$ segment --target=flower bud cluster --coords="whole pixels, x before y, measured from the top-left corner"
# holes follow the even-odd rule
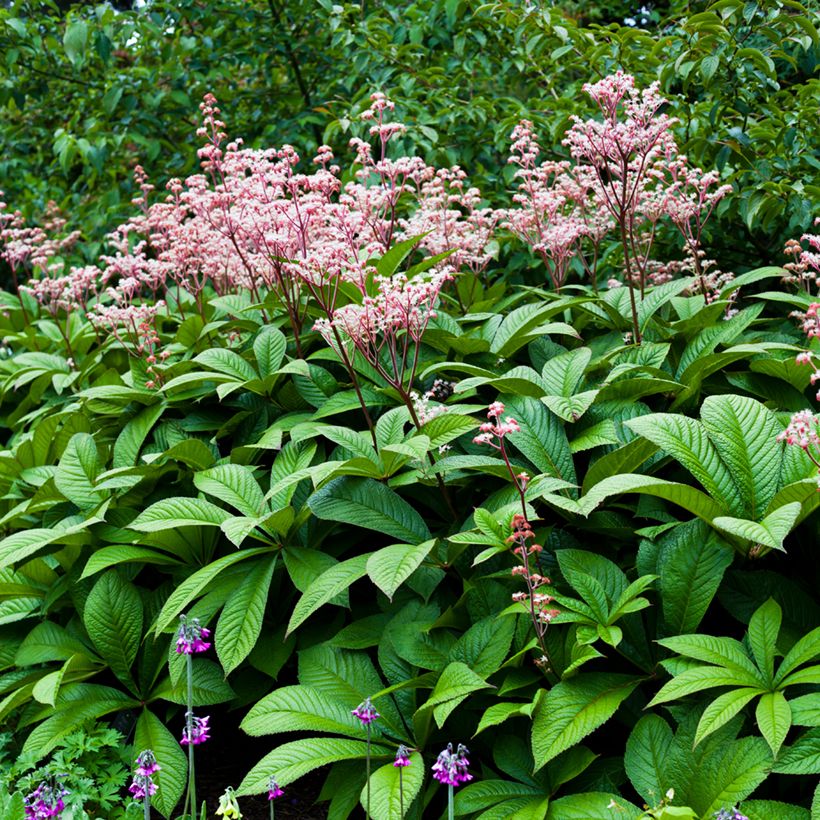
[[[467,756],[470,752],[463,744],[459,744],[454,753],[452,743],[448,743],[447,747],[441,752],[432,768],[434,778],[444,785],[457,786],[472,780],[473,776],[468,773],[469,761]]]

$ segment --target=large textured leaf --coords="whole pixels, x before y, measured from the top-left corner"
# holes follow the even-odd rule
[[[437,722],[440,728],[455,707],[460,703],[471,693],[490,686],[478,675],[465,664],[457,661],[448,664],[442,672],[435,686],[428,699],[421,708],[426,709],[432,708]]]
[[[399,544],[382,548],[370,555],[366,564],[366,571],[373,583],[387,595],[390,601],[399,587],[421,564],[435,544],[435,539],[416,545]]]
[[[586,516],[610,496],[633,492],[650,495],[665,499],[685,509],[708,522],[725,512],[723,507],[703,492],[691,486],[654,477],[635,474],[623,474],[604,479],[594,485],[580,500],[577,511]]]
[[[165,817],[169,817],[182,796],[187,778],[187,758],[181,748],[177,738],[173,736],[160,719],[145,707],[141,713],[136,725],[134,739],[134,747],[137,753],[150,748],[161,763],[160,771],[152,778],[159,788],[151,800],[151,804]]]
[[[801,775],[820,774],[820,729],[813,728],[803,734],[786,750],[774,766],[774,771],[782,774]]]
[[[743,499],[747,512],[744,517],[755,520],[761,517],[778,488],[783,448],[776,438],[781,429],[774,414],[761,403],[748,397],[729,395],[707,397],[701,409],[701,418],[724,463],[728,466]]]
[[[802,637],[795,643],[783,659],[774,678],[775,685],[779,685],[786,677],[800,666],[820,656],[820,626]]]
[[[505,660],[511,644],[515,627],[515,619],[490,616],[475,623],[459,638],[450,651],[449,659],[462,662],[479,675],[485,678],[497,671]]]
[[[151,430],[164,411],[165,404],[161,402],[144,408],[133,418],[128,421],[116,439],[113,454],[113,467],[116,468],[136,465],[140,449]]]
[[[230,376],[244,382],[256,379],[258,375],[252,366],[238,354],[233,351],[222,348],[211,348],[199,354],[192,360],[220,373]]]
[[[235,669],[251,652],[260,635],[272,577],[276,563],[276,556],[260,559],[247,574],[243,581],[230,595],[220,615],[215,632],[215,649],[226,675]]]
[[[413,752],[410,756],[410,765],[401,769],[394,766],[392,762],[380,767],[370,777],[369,813],[375,820],[392,820],[402,818],[401,807],[406,812],[421,789],[424,779],[425,764],[419,752]],[[366,786],[362,791],[360,799],[362,806],[367,804],[367,791]]]
[[[667,770],[673,742],[673,735],[667,723],[658,715],[647,715],[639,720],[632,731],[626,745],[624,764],[627,775],[633,786],[645,801],[650,804],[667,790],[669,779]]]
[[[363,554],[334,565],[321,574],[313,581],[300,598],[293,610],[286,632],[286,637],[306,620],[313,613],[366,574],[368,560],[371,554]]]
[[[345,735],[363,739],[367,736],[361,724],[352,714],[350,709],[321,690],[306,686],[287,686],[279,688],[256,703],[241,723],[241,728],[250,735],[256,736],[296,731],[305,732],[321,732]],[[378,732],[378,724],[374,727]]]
[[[731,689],[718,697],[708,705],[702,714],[695,735],[695,745],[699,744],[703,739],[719,729],[727,723],[754,698],[759,696],[762,690],[758,688],[745,688]]]
[[[110,687],[93,684],[80,683],[68,685],[64,685],[60,691],[53,714],[31,731],[27,738],[23,747],[23,754],[30,755],[36,760],[48,754],[66,736],[88,722],[111,713],[133,708],[139,706],[139,702],[119,691]]]
[[[98,579],[88,596],[83,613],[83,620],[90,638],[100,654],[120,680],[133,687],[131,671],[142,637],[143,607],[139,592],[132,584],[122,579],[116,570],[110,570]]]
[[[572,456],[564,427],[560,420],[538,400],[528,397],[505,394],[499,397],[505,405],[505,414],[514,417],[522,430],[512,436],[507,440],[517,449],[542,473],[575,483],[576,479]]]
[[[569,795],[550,802],[549,807],[545,820],[612,820],[613,816],[627,820],[636,820],[644,815],[641,810],[616,794],[595,792],[589,792]],[[533,817],[538,815],[529,815]]]
[[[777,758],[780,748],[785,740],[792,723],[792,715],[790,707],[781,691],[764,693],[756,707],[756,720],[761,733],[771,748],[773,756]]]
[[[319,518],[353,525],[381,532],[411,544],[417,544],[430,539],[431,535],[421,515],[407,502],[386,486],[372,479],[342,477],[333,480],[312,495],[308,503],[314,514]]]
[[[264,379],[274,374],[280,366],[285,353],[287,342],[285,335],[275,327],[268,325],[261,328],[254,341],[253,348],[260,374]]]
[[[713,525],[724,532],[755,544],[760,544],[769,548],[784,551],[783,541],[793,528],[801,512],[801,504],[795,501],[781,506],[774,510],[759,522],[742,519],[721,516],[714,519]]]
[[[536,771],[560,753],[573,746],[612,717],[620,704],[634,689],[640,681],[628,676],[611,674],[591,673],[558,683],[549,690],[540,703],[535,715],[532,732],[532,748]]]
[[[732,562],[734,553],[731,547],[702,521],[696,520],[676,527],[664,536],[659,543],[657,566],[664,624],[666,634],[685,634],[697,629],[719,587],[725,571]]]
[[[226,569],[234,564],[257,556],[270,555],[270,550],[266,548],[254,548],[241,550],[218,559],[199,570],[187,578],[178,586],[174,590],[166,601],[156,620],[155,634],[159,634],[171,624],[188,605],[194,599],[213,581],[217,578],[222,570]]]
[[[96,446],[93,437],[88,433],[76,433],[69,441],[60,460],[54,480],[58,490],[70,501],[83,510],[90,509],[100,504],[107,494],[94,488],[94,482],[101,469]]]
[[[749,643],[757,665],[765,677],[767,683],[772,684],[774,677],[774,660],[776,652],[776,644],[782,621],[782,611],[778,603],[770,598],[757,609],[750,619],[748,634]]]
[[[218,526],[231,516],[229,512],[203,499],[198,498],[176,497],[161,500],[151,505],[138,515],[128,526],[132,529],[143,532],[153,532],[187,526]]]
[[[271,772],[275,772],[277,781],[280,785],[286,785],[319,767],[342,760],[359,759],[364,760],[368,752],[368,747],[365,741],[327,737],[298,740],[280,745],[256,764],[246,776],[236,791],[241,795],[258,794],[267,791]],[[375,759],[393,757],[395,750],[373,743],[371,754]]]
[[[535,796],[542,793],[538,788],[522,783],[503,780],[479,780],[468,785],[456,793],[454,803],[457,816],[479,811],[512,798]]]
[[[636,433],[651,441],[678,461],[697,479],[715,501],[733,512],[741,509],[741,497],[728,467],[722,462],[717,449],[707,436],[706,428],[699,422],[682,415],[658,413],[642,416],[624,423]]]
[[[254,517],[262,515],[267,510],[264,495],[249,467],[236,464],[222,464],[194,474],[194,484],[199,490],[225,502],[246,516]]]

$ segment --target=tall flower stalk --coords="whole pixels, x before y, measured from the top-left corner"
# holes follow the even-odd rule
[[[188,746],[188,787],[184,805],[183,816],[190,805],[191,817],[195,816],[197,808],[194,746],[198,745],[209,739],[209,717],[196,717],[193,712],[193,654],[206,651],[212,646],[206,640],[210,635],[210,630],[202,626],[196,617],[189,621],[183,614],[180,618],[180,625],[177,635],[176,652],[186,656],[187,699],[186,697],[186,723],[180,744]]]
[[[550,584],[550,580],[531,567],[531,560],[536,559],[544,547],[534,542],[535,535],[528,520],[526,492],[530,477],[524,472],[516,474],[506,448],[505,440],[508,435],[520,432],[520,427],[515,419],[504,415],[505,407],[503,403],[496,401],[489,406],[487,415],[488,421],[481,425],[479,435],[474,438],[474,443],[490,446],[499,451],[519,496],[521,512],[514,515],[512,522],[512,533],[507,540],[513,547],[513,552],[521,563],[512,569],[512,575],[523,577],[528,591],[513,593],[513,600],[525,606],[531,619],[537,640],[542,654],[536,662],[546,673],[552,670],[545,638],[547,629],[551,621],[560,613],[550,606],[554,599],[538,588]]]
[[[150,814],[151,796],[155,794],[158,787],[153,781],[153,775],[161,769],[152,750],[146,749],[138,755],[132,783],[129,787],[130,792],[136,800],[142,800],[144,820],[150,820]]]
[[[275,800],[284,794],[284,790],[279,785],[272,775],[269,780],[268,791],[268,796],[270,815],[270,820],[275,820]]]
[[[369,811],[370,805],[371,787],[370,783],[371,763],[371,726],[372,722],[379,718],[379,714],[372,705],[370,697],[368,697],[352,711],[352,714],[360,720],[361,724],[365,727],[367,735],[366,766],[366,819],[370,817]]]
[[[399,782],[400,816],[402,819],[404,816],[403,793],[403,770],[410,765],[410,761],[409,757],[410,751],[407,747],[402,744],[398,747],[393,765],[394,767],[398,768]]]

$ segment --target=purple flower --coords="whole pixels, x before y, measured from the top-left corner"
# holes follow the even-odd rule
[[[268,801],[273,800],[283,795],[284,791],[278,784],[272,776],[269,781],[268,790]]]
[[[410,750],[402,744],[398,748],[393,765],[396,767],[406,767],[410,765],[410,758],[409,760]]]
[[[212,645],[204,640],[210,636],[210,630],[200,625],[199,619],[193,618],[189,624],[184,614],[180,618],[180,626],[177,635],[176,652],[180,654],[193,654],[206,651]]]
[[[209,739],[209,715],[201,718],[189,714],[185,717],[190,717],[190,724],[186,724],[181,741],[182,746],[190,744],[197,745],[203,743]]]
[[[454,754],[451,742],[447,744],[447,748],[440,753],[436,762],[432,767],[433,777],[443,784],[450,786],[456,786],[471,781],[474,777],[468,773],[469,761],[467,757],[469,751],[463,744],[459,744]]]
[[[716,820],[749,820],[749,818],[743,815],[737,808],[733,807],[729,809],[721,809],[713,815]]]
[[[150,750],[145,750],[136,758],[136,766],[132,782],[129,787],[129,790],[135,799],[140,800],[155,794],[158,787],[153,781],[152,776],[161,769],[152,751]]]
[[[70,793],[57,782],[60,775],[51,779],[51,782],[45,781],[41,782],[36,789],[24,798],[25,820],[43,820],[60,816],[65,807],[63,797]]]
[[[367,697],[358,707],[350,712],[359,719],[365,727],[380,717],[379,713],[375,709],[372,705],[370,697]]]

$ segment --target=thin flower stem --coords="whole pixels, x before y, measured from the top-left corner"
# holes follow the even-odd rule
[[[186,654],[187,662],[187,706],[188,710],[186,715],[189,743],[188,742],[189,774],[189,792],[191,800],[191,817],[195,819],[197,810],[195,779],[194,748],[193,737],[193,677],[192,654]]]
[[[370,782],[371,760],[371,727],[369,721],[366,725],[367,737],[366,773],[366,820],[369,820],[370,795],[371,789]]]
[[[454,788],[452,784],[448,784],[448,820],[454,820]]]
[[[147,791],[144,797],[144,820],[150,820],[150,797]]]
[[[402,820],[404,816],[403,799],[403,768],[401,765],[399,768],[399,787],[400,809],[400,817]]]
[[[270,820],[275,820],[275,804],[274,806],[275,801],[271,799],[269,802],[270,810]]]

